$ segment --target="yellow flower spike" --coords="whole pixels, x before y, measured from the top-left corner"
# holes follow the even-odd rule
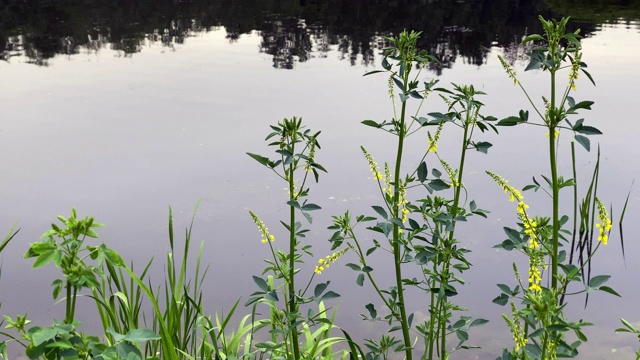
[[[606,208],[599,198],[596,197],[595,201],[597,205],[598,211],[598,218],[601,222],[596,224],[596,228],[598,228],[599,232],[598,241],[602,242],[605,245],[607,245],[610,230],[612,226],[612,222],[609,216],[608,212]]]
[[[496,174],[489,171],[486,171],[487,174],[504,190],[506,194],[509,194],[509,201],[513,202],[518,199],[518,203],[523,202],[524,198],[521,192],[517,189],[512,186],[508,185],[508,181]]]
[[[518,84],[520,82],[519,81],[516,76],[517,74],[515,70],[507,63],[505,59],[500,56],[498,56],[499,59],[501,63],[509,78],[514,81],[514,86]]]
[[[440,123],[438,127],[434,136],[432,137],[431,133],[429,131],[427,134],[429,142],[428,148],[428,152],[431,153],[436,153],[437,151],[437,142],[438,142],[440,138],[440,134],[443,127],[444,123]]]
[[[575,57],[573,63],[572,61],[571,69],[569,75],[569,82],[568,87],[570,87],[573,91],[577,91],[577,89],[575,81],[578,79],[579,75],[580,65],[582,53],[578,52]]]
[[[379,181],[379,180],[383,179],[382,175],[380,172],[378,165],[375,161],[372,156],[365,148],[361,146],[361,150],[362,150],[369,165],[369,166],[374,178],[374,180]]]
[[[541,291],[540,282],[541,282],[541,278],[540,269],[534,264],[533,263],[529,270],[529,290],[535,291],[536,292]]]
[[[270,234],[268,229],[262,220],[260,220],[258,216],[254,213],[250,211],[249,211],[252,218],[254,222],[258,227],[259,232],[263,235],[262,236],[261,243],[273,242],[275,239],[274,235]]]
[[[404,224],[408,219],[408,217],[407,216],[409,212],[409,210],[405,208],[403,208],[401,210],[402,214],[402,218],[401,220]]]
[[[314,163],[316,146],[315,141],[311,141],[310,148],[308,158],[303,169],[305,171],[309,172],[313,172],[311,164]]]
[[[350,249],[346,248],[328,255],[324,258],[320,258],[318,261],[319,265],[316,266],[314,272],[319,275],[326,269],[328,269],[332,263],[334,263],[343,255]]]
[[[448,163],[443,160],[440,160],[441,163],[448,175],[451,183],[451,186],[454,187],[460,186],[457,179],[458,175],[458,171],[453,169]]]

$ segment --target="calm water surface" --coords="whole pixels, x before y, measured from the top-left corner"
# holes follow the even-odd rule
[[[4,232],[15,222],[22,230],[2,256],[2,314],[28,313],[35,324],[62,317],[63,307],[52,304],[49,285],[56,275],[51,269],[31,269],[31,262],[21,258],[29,243],[37,240],[59,213],[67,216],[72,206],[106,224],[100,238],[140,266],[155,255],[155,281],[160,280],[163,259],[168,250],[167,217],[171,205],[177,230],[188,226],[197,203],[201,201],[194,225],[194,240],[205,242],[204,259],[210,267],[205,293],[208,312],[227,310],[239,296],[247,297],[255,288],[250,276],[261,272],[268,254],[249,216],[249,209],[259,214],[278,236],[278,220],[286,215],[284,183],[246,156],[245,152],[268,153],[264,140],[270,125],[285,117],[301,116],[311,129],[322,130],[319,160],[329,171],[312,190],[311,199],[323,207],[313,223],[314,235],[307,238],[317,255],[327,254],[330,216],[344,212],[367,213],[376,200],[376,187],[358,147],[365,145],[381,164],[391,152],[393,139],[358,123],[365,118],[382,120],[391,116],[384,76],[361,77],[364,72],[375,69],[382,58],[376,48],[368,55],[351,56],[318,37],[312,39],[312,55],[302,62],[293,56],[293,71],[274,68],[274,56],[264,51],[264,37],[256,31],[231,40],[224,26],[205,32],[193,33],[186,41],[166,46],[160,41],[143,40],[140,51],[132,55],[115,48],[82,49],[73,55],[58,55],[47,59],[47,66],[35,66],[27,56],[15,56],[0,64],[0,223]],[[519,188],[529,183],[531,175],[547,172],[544,131],[531,127],[501,128],[502,136],[485,135],[494,145],[488,155],[472,154],[465,175],[471,199],[492,212],[488,220],[473,220],[460,228],[460,239],[473,251],[469,257],[474,266],[468,274],[458,302],[470,309],[469,314],[491,320],[482,330],[473,332],[470,342],[484,348],[455,355],[462,359],[491,359],[512,340],[500,317],[503,308],[490,302],[498,293],[495,283],[514,283],[510,264],[520,256],[491,248],[503,239],[502,227],[515,223],[514,210],[484,172],[487,168],[501,174]],[[637,112],[638,57],[640,53],[640,31],[637,23],[598,26],[584,42],[584,57],[598,87],[581,78],[576,98],[595,100],[593,110],[582,115],[606,134],[598,139],[603,150],[601,195],[617,217],[633,179],[640,179]],[[603,250],[593,272],[613,275],[611,285],[622,294],[622,299],[595,293],[585,311],[577,299],[569,311],[575,317],[595,322],[599,326],[586,329],[590,342],[582,348],[581,359],[630,359],[637,344],[632,336],[613,333],[621,317],[640,324],[637,307],[640,245],[635,237],[640,231],[640,198],[636,187],[632,192],[626,216],[626,265],[622,260],[620,246],[614,241]],[[441,83],[473,84],[487,93],[484,113],[502,118],[528,106],[503,72],[496,57],[506,51],[498,46],[486,48],[486,58],[481,65],[460,56],[439,74],[425,71],[424,80],[438,76]],[[358,319],[364,305],[375,298],[369,288],[354,289],[355,276],[340,264],[321,274],[342,297],[339,302],[339,325],[361,338],[377,336],[379,329]],[[543,94],[546,75],[541,73],[524,73],[519,53],[509,50],[524,84],[532,93]],[[456,159],[456,133],[447,133],[439,151]],[[408,164],[415,166],[427,137],[412,139]],[[89,328],[98,328],[91,299],[86,299],[83,323]],[[582,153],[579,165],[586,175],[592,165],[595,154]],[[543,194],[529,195],[533,206],[547,207]],[[434,98],[425,112],[442,110],[442,105]],[[389,266],[384,259],[376,259],[378,268]],[[421,299],[416,295],[411,299],[417,307]]]

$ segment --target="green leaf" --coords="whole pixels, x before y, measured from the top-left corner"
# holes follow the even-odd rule
[[[500,295],[492,300],[493,303],[503,306],[506,305],[509,300],[509,296],[503,293],[503,294]]]
[[[384,70],[374,70],[369,72],[368,72],[363,75],[364,76],[366,76],[371,75],[376,73],[385,72]]]
[[[393,78],[392,78],[394,82],[398,87],[403,94],[405,92],[405,88],[403,82],[399,80],[399,79],[394,76]]]
[[[359,274],[356,281],[357,285],[362,286],[363,286],[365,278],[365,275],[361,273],[362,274]]]
[[[279,301],[276,291],[271,291],[266,294],[265,295],[264,297],[266,300],[275,302]]]
[[[622,296],[613,289],[607,286],[600,286],[598,289],[598,290],[609,293],[610,294],[614,295],[618,297],[620,297]]]
[[[590,126],[581,126],[580,128],[575,130],[577,132],[588,135],[601,135],[602,133],[600,130],[594,127]]]
[[[361,122],[362,124],[376,128],[382,128],[382,124],[380,124],[372,120],[365,120]]]
[[[463,330],[456,330],[456,335],[460,341],[467,341],[469,338],[469,336],[467,332]]]
[[[252,153],[247,153],[247,155],[248,155],[257,161],[261,164],[265,166],[270,167],[269,165],[270,161],[269,159],[260,155]]]
[[[106,261],[111,264],[117,266],[124,266],[125,264],[123,260],[119,254],[115,251],[109,248],[104,247],[104,253]]]
[[[417,172],[418,180],[422,183],[424,183],[426,180],[428,175],[428,171],[427,167],[426,162],[423,161],[419,166],[417,170]]]
[[[489,153],[488,152],[488,149],[493,146],[491,143],[487,142],[478,142],[480,143],[475,143],[474,146],[476,150],[485,154]]]
[[[302,206],[301,209],[304,211],[310,211],[317,210],[321,209],[321,207],[315,204],[310,203]]]
[[[503,293],[509,294],[513,294],[513,293],[509,286],[508,286],[504,284],[497,284],[497,285]]]
[[[591,110],[591,105],[595,104],[594,103],[593,101],[581,101],[581,102],[574,104],[570,104],[571,107],[566,111],[569,112],[569,113],[574,111],[575,110],[580,109],[584,109]]]
[[[319,283],[314,289],[314,296],[315,298],[319,298],[326,289],[328,286],[329,282],[325,282],[327,283]]]
[[[388,216],[386,212],[382,207],[378,206],[372,206],[372,207],[380,216],[386,220],[387,218],[388,220]]]
[[[430,188],[436,191],[444,190],[450,188],[450,185],[440,179],[436,179],[431,181],[430,181],[428,185]]]
[[[141,342],[153,340],[159,340],[162,338],[151,330],[147,329],[132,329],[125,334],[124,340],[136,343],[137,342]]]
[[[63,287],[63,281],[59,279],[57,279],[53,281],[51,285],[54,287],[53,293],[53,297],[54,301],[58,296]]]
[[[533,34],[526,37],[522,40],[521,45],[523,45],[529,42],[534,41],[544,41],[544,39],[541,35],[537,34]]]
[[[321,298],[322,299],[317,300],[318,302],[323,301],[324,301],[340,297],[340,295],[339,294],[332,291],[329,291],[325,293],[324,294]]]
[[[48,328],[40,328],[35,331],[32,335],[32,344],[37,347],[38,346],[54,338],[58,333],[57,329],[50,327],[46,327]]]
[[[408,94],[412,97],[418,99],[423,99],[423,97],[418,91],[414,90],[413,90]]]
[[[258,286],[261,290],[266,292],[270,290],[269,287],[268,283],[263,279],[259,277],[255,276],[253,276],[253,279],[254,281]]]
[[[581,145],[588,151],[590,151],[590,139],[585,136],[576,134],[575,137],[574,137],[577,142]]]
[[[33,264],[33,268],[37,268],[45,265],[52,261],[57,257],[61,255],[60,251],[56,250],[52,250],[46,251],[40,254],[34,262]]]
[[[471,326],[470,327],[481,326],[489,322],[488,320],[480,318],[473,320],[469,326]]]
[[[596,276],[592,277],[588,284],[589,287],[596,288],[596,289],[605,283],[609,280],[611,276],[607,275],[598,275],[600,276]]]
[[[362,269],[359,265],[352,263],[348,263],[344,266],[346,266],[350,268],[355,271],[361,271]]]
[[[373,319],[377,318],[377,312],[374,305],[371,303],[370,303],[365,306],[365,307],[369,312],[371,318]]]
[[[522,122],[521,118],[513,116],[511,116],[501,120],[496,123],[497,126],[514,126]]]

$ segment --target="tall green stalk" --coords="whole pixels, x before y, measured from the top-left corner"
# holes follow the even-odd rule
[[[559,189],[557,165],[556,146],[556,128],[559,122],[558,115],[558,110],[556,109],[555,92],[555,81],[556,69],[550,70],[551,78],[551,91],[550,108],[548,116],[549,140],[549,151],[552,186],[552,197],[553,207],[552,220],[553,228],[551,261],[552,259],[551,272],[551,288],[555,293],[558,288],[558,253],[559,231],[560,227],[559,218]],[[551,48],[551,57],[555,59],[555,46]]]
[[[289,313],[294,315],[297,311],[297,304],[295,290],[295,268],[296,246],[296,239],[295,228],[296,220],[295,207],[290,204],[290,218],[289,225],[291,230],[289,233],[289,272],[288,301]],[[299,359],[300,355],[297,326],[295,317],[291,317],[289,321],[289,325],[293,348],[294,355],[294,359]],[[289,167],[287,173],[287,177],[289,188],[290,198],[295,201],[295,189],[294,174],[295,168],[293,162]],[[295,138],[296,135],[294,131],[292,138],[291,152],[294,153],[296,139]]]
[[[412,347],[407,318],[403,284],[402,269],[402,247],[400,241],[400,230],[398,224],[394,224],[393,229],[393,245],[394,265],[396,286],[398,291],[398,296],[400,311],[400,320],[405,348],[406,360],[412,360]],[[406,129],[405,117],[406,111],[406,100],[402,103],[400,119],[398,126],[398,142],[395,167],[394,172],[394,178],[393,217],[398,218],[400,213],[401,199],[400,200],[401,182],[401,167]],[[403,84],[405,89],[407,89],[411,67],[411,62],[405,62],[406,66],[403,76]]]

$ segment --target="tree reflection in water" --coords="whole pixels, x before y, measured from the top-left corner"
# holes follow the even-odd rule
[[[272,56],[274,68],[294,69],[296,62],[304,62],[313,57],[326,57],[330,50],[337,49],[341,58],[352,64],[370,65],[385,44],[382,36],[394,34],[405,29],[415,29],[425,32],[420,45],[441,60],[441,65],[430,65],[437,74],[460,58],[466,63],[482,66],[492,45],[507,49],[507,56],[514,59],[519,57],[516,46],[525,35],[539,31],[538,15],[549,17],[566,15],[567,9],[575,9],[572,1],[469,0],[465,1],[431,0],[414,1],[320,0],[288,0],[282,1],[244,0],[240,2],[227,0],[141,0],[133,2],[124,0],[64,1],[37,1],[4,0],[0,6],[0,59],[8,61],[15,55],[25,55],[30,63],[46,67],[48,59],[61,54],[72,56],[82,51],[96,52],[107,47],[128,57],[141,51],[146,42],[157,43],[172,49],[175,44],[182,44],[195,34],[225,27],[229,42],[235,42],[244,34],[256,31],[263,37],[259,51]],[[578,22],[583,34],[590,34],[603,22],[614,22],[640,18],[639,0],[580,1],[580,7],[575,13],[585,21]],[[598,17],[586,16],[597,7]]]

